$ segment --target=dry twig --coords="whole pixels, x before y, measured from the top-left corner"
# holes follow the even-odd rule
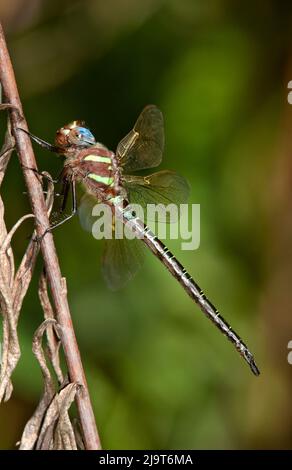
[[[9,108],[11,131],[8,132],[2,153],[0,171],[0,185],[15,142],[19,159],[22,166],[33,213],[22,218],[8,234],[3,221],[4,208],[0,199],[0,242],[1,246],[0,253],[1,270],[0,275],[0,305],[3,315],[3,351],[0,387],[0,396],[7,400],[12,393],[11,374],[19,358],[20,353],[16,330],[19,313],[25,293],[30,282],[38,249],[38,244],[30,242],[16,275],[14,277],[14,264],[10,241],[17,228],[26,218],[34,216],[37,236],[41,237],[49,225],[48,211],[52,200],[45,201],[40,179],[34,172],[24,168],[37,168],[30,140],[25,133],[16,131],[20,127],[28,131],[27,124],[24,117],[13,70],[1,25],[0,26],[0,78],[7,104],[1,107]],[[58,333],[61,340],[70,379],[69,385],[53,396],[50,379],[45,373],[43,361],[41,366],[46,385],[46,399],[42,399],[37,410],[47,422],[46,432],[42,426],[42,438],[32,443],[39,448],[74,448],[73,437],[74,433],[66,413],[72,401],[75,397],[79,414],[85,449],[100,449],[100,443],[86,381],[71,318],[67,297],[66,282],[61,273],[52,235],[48,233],[42,239],[40,246],[54,306],[54,311],[49,305],[48,296],[45,281],[41,278],[39,293],[47,322],[52,322],[52,315],[56,317]],[[52,331],[48,333],[49,343],[49,355],[60,383],[63,374],[58,361],[58,341]],[[30,420],[24,433],[21,446],[26,446],[27,428],[40,430],[40,423]],[[66,426],[68,430],[63,434]],[[54,415],[54,419],[48,418]]]

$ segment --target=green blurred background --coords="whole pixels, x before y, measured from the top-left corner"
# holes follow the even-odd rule
[[[63,273],[67,279],[71,309],[90,388],[96,418],[104,448],[113,449],[224,448],[290,448],[292,439],[291,366],[287,362],[288,341],[292,339],[292,150],[291,146],[292,108],[287,102],[288,83],[292,78],[292,5],[287,2],[268,1],[194,0],[69,0],[1,0],[0,15],[4,25],[27,120],[33,133],[52,142],[57,128],[74,119],[84,119],[98,139],[112,149],[131,127],[142,108],[149,103],[158,104],[165,116],[166,149],[162,167],[176,170],[188,179],[192,188],[190,202],[201,204],[201,245],[197,251],[180,251],[180,241],[169,241],[170,247],[253,351],[262,373],[256,379],[233,348],[203,316],[176,282],[151,254],[147,254],[144,268],[130,284],[120,292],[112,293],[106,287],[100,273],[101,244],[80,228],[78,217],[54,233]],[[31,350],[32,335],[43,318],[37,295],[37,281],[41,268],[40,261],[24,304],[19,324],[22,356],[13,377],[15,389],[11,400],[0,407],[0,448],[14,448],[42,393],[41,373]],[[29,208],[16,155],[11,161],[2,188],[8,228]],[[39,167],[57,175],[62,161],[42,149],[35,148]],[[15,256],[20,260],[32,227],[27,223],[14,239]],[[2,134],[6,122],[1,117]]]

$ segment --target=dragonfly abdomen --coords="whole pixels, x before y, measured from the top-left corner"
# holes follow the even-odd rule
[[[133,225],[143,241],[158,258],[177,280],[202,311],[233,344],[237,350],[246,361],[255,375],[259,375],[259,371],[255,363],[253,356],[246,345],[220,314],[216,308],[208,299],[202,290],[183,266],[161,240],[152,232],[150,228],[137,218],[132,220]]]

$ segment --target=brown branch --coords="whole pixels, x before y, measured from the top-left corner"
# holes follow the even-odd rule
[[[77,394],[76,398],[85,445],[87,449],[95,450],[101,447],[84,372],[71,318],[67,297],[67,292],[65,278],[62,277],[52,235],[51,233],[47,233],[41,242],[41,248],[56,314],[57,320],[62,330],[62,344],[71,381],[81,385],[80,390]],[[16,143],[17,150],[20,162],[23,167],[37,168],[35,157],[29,137],[23,132],[16,131],[18,127],[28,130],[19,96],[14,73],[1,24],[0,25],[0,79],[7,102],[13,106],[10,111],[12,130]],[[33,171],[24,170],[24,176],[27,187],[32,209],[35,216],[36,229],[37,235],[41,236],[49,225],[48,215],[41,184],[38,178]]]

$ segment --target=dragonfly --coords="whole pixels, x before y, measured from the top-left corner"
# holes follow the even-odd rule
[[[154,105],[148,105],[143,109],[131,131],[119,142],[114,153],[96,139],[84,122],[76,120],[64,126],[57,131],[54,145],[28,132],[32,140],[48,150],[64,157],[64,164],[58,180],[62,183],[62,201],[60,212],[64,212],[69,194],[71,193],[72,207],[71,213],[49,227],[45,233],[57,227],[72,218],[77,212],[78,208],[76,190],[76,184],[81,183],[85,192],[79,209],[84,215],[90,206],[89,201],[104,203],[111,208],[124,224],[129,224],[136,236],[135,240],[119,239],[106,240],[102,263],[103,274],[109,286],[115,289],[131,278],[141,265],[139,246],[143,243],[166,268],[206,316],[227,338],[248,364],[254,375],[260,374],[253,355],[240,337],[225,320],[184,267],[166,246],[131,208],[131,204],[138,203],[145,206],[150,202],[166,204],[172,202],[179,204],[185,201],[190,190],[185,179],[173,171],[159,171],[146,176],[131,175],[138,170],[146,170],[156,167],[161,163],[164,149],[164,125],[162,112]],[[37,173],[38,169],[29,168]]]

